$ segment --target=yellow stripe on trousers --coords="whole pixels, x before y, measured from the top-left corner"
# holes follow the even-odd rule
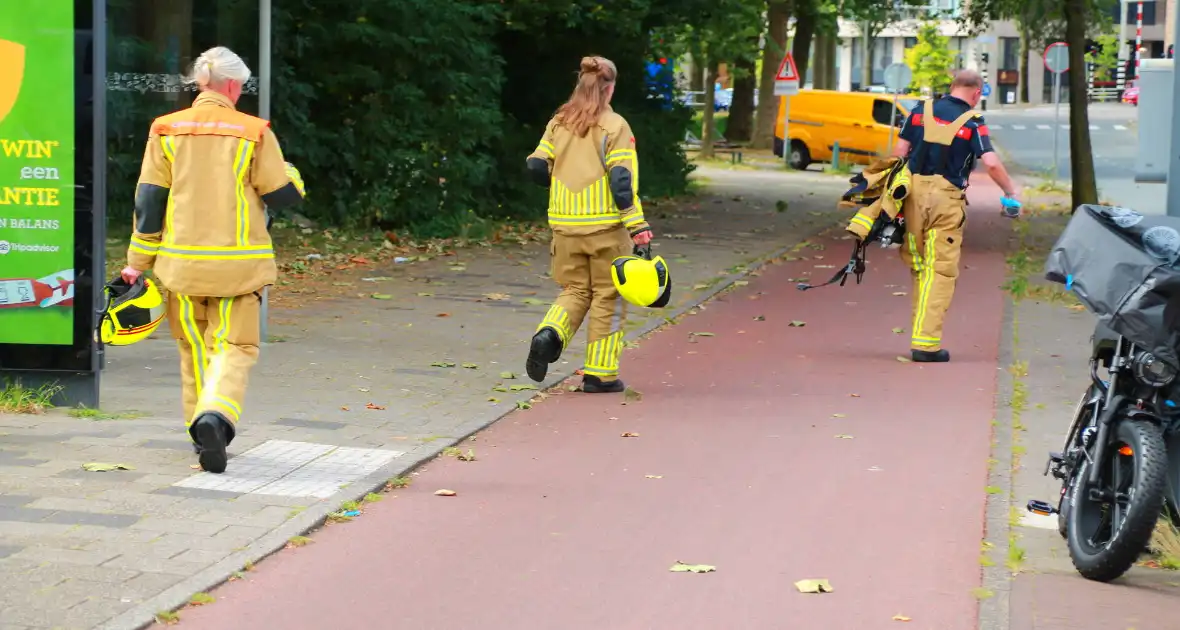
[[[214,332],[213,341],[214,353],[210,361],[210,372],[207,386],[198,402],[198,412],[211,407],[216,407],[223,411],[235,424],[239,421],[242,414],[242,409],[240,404],[221,394],[217,389],[217,385],[220,381],[224,370],[228,341],[227,341],[234,298],[219,298],[218,310],[220,322]]]
[[[602,339],[589,343],[587,350],[587,357],[584,374],[594,376],[605,379],[609,379],[618,375],[623,338],[623,331],[613,333]]]
[[[919,288],[918,306],[916,310],[913,328],[913,338],[927,339],[920,336],[924,326],[928,307],[928,303],[934,275],[935,245],[937,230],[931,229],[926,233],[925,251],[920,265],[915,264],[919,271]],[[934,345],[926,340],[925,345]]]
[[[203,392],[206,364],[206,351],[204,340],[194,315],[194,306],[190,297],[178,294],[177,297],[180,304],[181,326],[185,337],[190,345],[192,357],[198,402]]]
[[[563,348],[568,345],[571,335],[569,328],[569,316],[566,310],[558,304],[552,304],[544,318],[537,328],[537,332],[544,328],[548,327],[554,329],[558,334],[563,344]]]

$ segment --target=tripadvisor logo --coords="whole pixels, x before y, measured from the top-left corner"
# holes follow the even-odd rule
[[[25,47],[15,42],[0,40],[0,123],[6,117],[16,103],[21,87],[25,65]]]

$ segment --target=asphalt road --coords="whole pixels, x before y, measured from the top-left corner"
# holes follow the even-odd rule
[[[1067,182],[1070,178],[1069,104],[1061,104],[1060,121],[1056,120],[1053,105],[1022,109],[993,109],[983,112],[993,140],[1010,162],[1033,174],[1047,176],[1052,173],[1054,158],[1054,132],[1058,133],[1058,177]],[[1138,135],[1137,126],[1138,110],[1134,106],[1118,104],[1091,104],[1089,109],[1091,140],[1095,163],[1096,178],[1100,181],[1133,180]]]

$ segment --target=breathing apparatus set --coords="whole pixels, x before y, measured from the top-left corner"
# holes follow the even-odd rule
[[[850,178],[851,188],[843,194],[840,206],[860,208],[845,229],[856,239],[849,261],[829,280],[821,284],[799,283],[797,287],[800,292],[837,283],[844,287],[849,275],[855,276],[857,285],[861,283],[866,270],[867,250],[871,243],[878,242],[883,249],[902,244],[905,236],[905,221],[902,210],[902,202],[909,193],[911,176],[906,159],[893,157],[873,162],[863,171]]]

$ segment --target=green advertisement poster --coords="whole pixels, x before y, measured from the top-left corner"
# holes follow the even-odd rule
[[[73,344],[74,286],[75,136],[74,0],[1,1],[0,6],[0,344]]]

